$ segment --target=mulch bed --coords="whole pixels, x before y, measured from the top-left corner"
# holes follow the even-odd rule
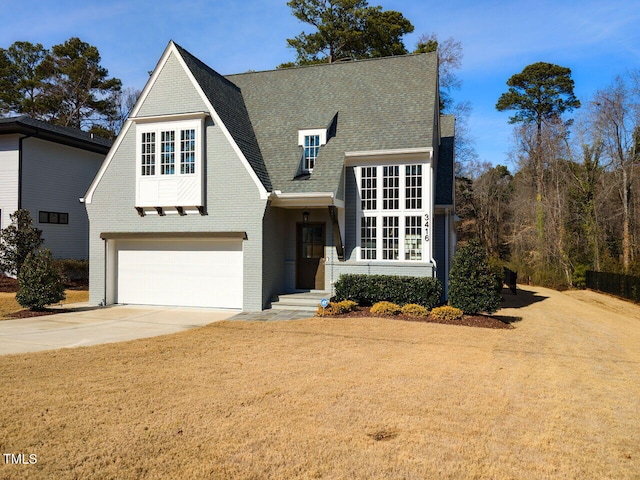
[[[510,317],[505,317],[485,315],[464,315],[462,319],[458,320],[443,320],[435,318],[431,316],[423,317],[416,317],[400,314],[391,316],[385,318],[415,322],[432,323],[437,323],[451,325],[460,325],[474,327],[497,329],[513,329],[512,321],[520,320]],[[356,311],[341,315],[334,315],[333,318],[347,318],[370,317],[377,317],[378,315],[370,314],[370,307],[359,307]]]
[[[0,275],[0,292],[12,293],[16,293],[18,290],[18,280],[4,275]]]
[[[437,323],[444,324],[496,329],[510,329],[514,328],[510,323],[520,320],[515,318],[485,315],[465,315],[461,320],[442,320],[430,316],[426,317],[414,317],[400,314],[387,318],[414,322]],[[6,316],[13,318],[27,318],[66,312],[70,310],[61,309],[36,311],[25,309]],[[17,280],[3,275],[0,278],[0,292],[17,292],[18,286]],[[336,318],[365,317],[374,317],[377,315],[371,315],[369,307],[359,307],[356,311],[346,314],[332,316]],[[76,284],[68,284],[67,288],[87,289],[86,285],[82,283]]]
[[[12,313],[6,315],[6,318],[11,318],[15,319],[35,317],[69,312],[72,310],[56,308],[58,309],[47,309],[39,311],[34,311],[27,309],[22,310]],[[9,293],[17,293],[18,289],[18,280],[4,275],[0,275],[0,292]],[[67,289],[78,290],[88,289],[87,282],[77,281],[75,282],[68,282],[64,284]]]

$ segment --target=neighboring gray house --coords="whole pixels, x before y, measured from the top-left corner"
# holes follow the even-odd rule
[[[89,228],[86,209],[78,200],[90,185],[110,148],[112,142],[74,128],[56,126],[25,116],[0,118],[0,228],[5,228],[11,223],[10,215],[19,209],[29,210],[35,227],[43,231],[44,247],[51,250],[54,258],[87,259],[89,254],[88,237]]]
[[[126,303],[213,307],[250,310],[266,309],[274,295],[308,289],[331,292],[334,283],[342,272],[440,277],[445,283],[455,243],[453,219],[453,118],[439,116],[437,55],[423,54],[233,75],[223,77],[176,44],[170,42],[84,199],[90,220],[90,301],[94,304]]]

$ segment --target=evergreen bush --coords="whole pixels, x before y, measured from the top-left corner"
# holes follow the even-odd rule
[[[449,304],[462,310],[467,314],[476,314],[482,312],[493,313],[499,308],[501,301],[501,296],[498,289],[496,276],[489,264],[487,255],[479,241],[473,240],[459,248],[454,257],[449,279]]]
[[[32,218],[28,210],[20,209],[10,214],[11,224],[0,231],[0,272],[5,272],[11,275],[18,275],[25,260],[30,253],[34,252],[41,246],[44,241],[42,237],[42,231],[34,227]]]
[[[387,301],[402,305],[413,303],[425,306],[429,310],[440,303],[442,292],[442,286],[439,280],[433,277],[422,277],[352,274],[342,274],[335,284],[335,300],[350,299],[362,306],[370,306],[379,301]]]
[[[26,258],[18,275],[18,291],[16,295],[16,300],[21,306],[35,310],[40,310],[44,309],[45,305],[56,303],[65,299],[64,284],[62,276],[59,271],[53,264],[50,251],[45,249],[35,252],[29,253]]]
[[[57,259],[52,262],[60,271],[66,282],[76,282],[88,284],[89,270],[89,264],[88,260],[68,259]]]

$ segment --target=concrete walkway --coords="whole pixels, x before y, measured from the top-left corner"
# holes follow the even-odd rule
[[[228,319],[237,315],[237,311],[196,308],[161,307],[119,305],[107,307],[88,307],[84,304],[63,305],[72,312],[28,318],[0,321],[0,354],[22,353],[63,348],[68,348],[124,341],[173,333],[202,326],[217,321]]]

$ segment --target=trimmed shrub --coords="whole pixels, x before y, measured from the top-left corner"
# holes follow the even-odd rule
[[[381,301],[373,305],[370,310],[371,314],[387,316],[391,316],[399,314],[401,310],[400,306],[394,303],[385,301]]]
[[[442,286],[439,280],[433,277],[421,277],[378,275],[348,274],[342,274],[335,284],[335,300],[341,300],[350,299],[362,306],[370,306],[379,301],[387,301],[402,305],[413,303],[422,305],[429,309],[439,304],[442,292]]]
[[[487,254],[478,240],[473,240],[459,248],[454,257],[449,280],[449,304],[464,311],[468,314],[476,314],[481,312],[494,313],[499,307],[502,299],[497,286],[497,279],[489,264]],[[500,279],[500,289],[502,284]]]
[[[344,300],[339,302],[330,302],[328,306],[324,310],[324,315],[326,316],[339,315],[348,313],[357,309],[357,303],[349,300]],[[323,316],[323,310],[321,306],[319,306],[316,312],[316,316]]]
[[[66,282],[77,282],[88,285],[89,271],[89,264],[88,260],[68,259],[58,259],[53,261],[54,266],[59,269]]]
[[[401,312],[403,314],[416,317],[422,317],[427,316],[429,312],[428,309],[420,305],[414,304],[407,304],[402,307]]]
[[[437,307],[431,310],[430,315],[434,317],[441,320],[458,320],[462,319],[463,315],[463,311],[457,308],[449,306],[440,306],[442,307]]]
[[[23,264],[18,276],[19,289],[16,295],[16,300],[21,306],[35,310],[40,310],[44,309],[45,305],[56,303],[66,298],[65,296],[63,279],[59,271],[53,264],[50,251],[45,249],[37,252],[28,254]]]

